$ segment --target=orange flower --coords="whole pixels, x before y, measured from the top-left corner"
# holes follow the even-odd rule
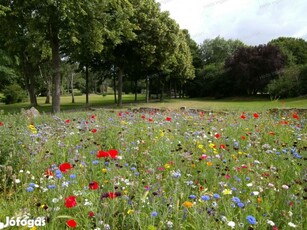
[[[183,204],[183,206],[187,208],[191,208],[193,205],[193,203],[188,201],[185,201]]]
[[[212,166],[213,164],[210,160],[208,163],[207,161],[207,166]]]

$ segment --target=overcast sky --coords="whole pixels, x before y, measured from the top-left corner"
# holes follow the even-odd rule
[[[164,11],[169,11],[171,18],[175,19],[182,29],[188,29],[191,36],[197,43],[201,43],[207,38],[212,39],[219,36],[229,39],[238,39],[249,45],[253,45],[264,44],[275,38],[282,36],[293,37],[300,37],[307,40],[307,0],[155,0],[161,3],[161,9]]]

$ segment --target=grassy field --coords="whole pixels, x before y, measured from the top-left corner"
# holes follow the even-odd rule
[[[253,111],[242,112],[222,113],[166,111],[153,111],[143,112],[99,110],[69,113],[60,113],[55,116],[44,115],[30,120],[18,113],[0,117],[0,222],[5,222],[6,217],[22,220],[29,227],[13,227],[7,229],[41,229],[56,230],[60,229],[131,230],[150,230],[257,229],[290,230],[294,228],[301,230],[307,229],[306,210],[306,175],[307,133],[306,118],[299,113],[287,111],[282,114],[272,114],[257,110],[269,107],[256,100],[250,108],[249,103],[241,102],[189,100],[176,100],[162,105],[201,107],[225,109],[240,105]],[[33,227],[33,220],[42,227]]]
[[[124,108],[147,107],[160,108],[179,109],[180,107],[197,108],[207,110],[217,110],[240,111],[262,111],[273,108],[307,108],[307,98],[297,98],[277,100],[272,101],[264,98],[231,98],[216,100],[207,98],[193,99],[167,99],[163,102],[153,101],[149,103],[144,103],[144,95],[138,95],[138,101],[134,102],[134,95],[123,95]],[[114,98],[111,94],[104,97],[100,95],[90,95],[90,108],[111,108],[116,109],[116,105],[114,103]],[[85,96],[75,96],[75,104],[71,103],[71,96],[63,96],[61,99],[61,111],[76,110],[80,110],[85,109]],[[1,104],[0,102],[0,111],[3,110],[5,114],[10,113],[20,112],[21,108],[29,108],[29,103],[21,103],[9,105]],[[51,104],[44,104],[45,98],[39,97],[38,100],[39,105],[38,110],[47,113],[51,111]]]

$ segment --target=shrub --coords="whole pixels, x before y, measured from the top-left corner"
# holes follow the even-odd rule
[[[5,104],[11,104],[20,102],[24,101],[27,97],[27,95],[25,91],[21,88],[21,86],[16,83],[14,83],[14,84],[6,86],[3,91],[4,98],[2,99]]]

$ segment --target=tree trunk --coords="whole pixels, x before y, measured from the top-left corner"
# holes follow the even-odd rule
[[[114,95],[114,103],[117,104],[117,100],[116,89],[117,89],[116,84],[116,76],[114,73],[113,77],[113,81]]]
[[[134,87],[135,85],[135,98],[134,100],[136,103],[137,99],[137,93],[138,81],[136,78],[134,82],[135,83]]]
[[[149,101],[149,76],[147,76],[146,79],[146,95],[145,102],[148,103]]]
[[[74,86],[73,88],[74,82],[74,76],[72,72],[71,77],[70,87],[71,89],[72,103],[75,103],[74,92]]]
[[[161,78],[159,82],[161,91],[160,92],[160,102],[164,101],[164,82]]]
[[[29,75],[30,81],[29,92],[30,96],[30,100],[31,106],[36,107],[38,106],[36,93],[35,86],[35,79],[33,75],[33,74],[30,73],[30,77]]]
[[[123,79],[124,71],[123,66],[120,66],[118,69],[118,101],[117,103],[118,107],[122,107],[122,95]]]
[[[88,69],[88,65],[87,63],[85,67],[87,69],[85,71],[86,75],[86,105],[89,105],[89,74]]]
[[[37,107],[38,105],[37,100],[35,87],[36,83],[34,76],[33,77],[34,72],[32,67],[30,63],[27,62],[27,57],[25,57],[26,61],[25,59],[24,73],[26,86],[29,94],[30,101],[30,105],[33,107]]]
[[[50,104],[50,98],[51,92],[50,88],[50,84],[48,81],[47,86],[47,92],[45,102],[45,104]]]
[[[58,36],[59,32],[58,28],[56,28],[56,25],[51,25],[51,39],[52,59],[52,66],[53,70],[52,83],[52,114],[60,112],[61,89],[61,83],[60,64],[60,52],[59,50],[60,44]]]

